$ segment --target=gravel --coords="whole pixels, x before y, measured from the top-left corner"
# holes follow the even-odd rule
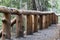
[[[12,40],[60,40],[60,31],[59,33],[60,29],[59,25],[60,26],[58,23],[57,25],[53,25],[49,26],[49,28],[41,30],[37,30],[39,31],[35,33],[32,34],[34,35],[26,35],[23,37],[17,38],[13,37]]]

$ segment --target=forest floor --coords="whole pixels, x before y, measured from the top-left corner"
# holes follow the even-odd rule
[[[54,24],[52,25],[47,29],[42,30],[38,30],[38,32],[34,33],[32,34],[34,35],[26,35],[28,36],[24,35],[26,36],[19,38],[12,37],[12,40],[60,40],[60,24],[55,24],[57,25]]]

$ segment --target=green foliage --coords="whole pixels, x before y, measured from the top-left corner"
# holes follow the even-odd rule
[[[9,7],[11,2],[11,0],[7,1],[9,0],[1,0],[0,3],[0,5]]]
[[[1,12],[0,14],[0,30],[2,27],[2,18],[3,14]]]
[[[45,3],[46,7],[50,8],[51,6],[51,4],[47,1],[49,0],[46,0]]]
[[[20,7],[20,0],[11,0],[11,7],[14,7],[19,9]]]
[[[0,3],[0,5],[10,7],[20,8],[20,0],[1,0]]]
[[[31,10],[32,8],[32,0],[28,0],[27,4],[28,6],[28,10]]]
[[[60,0],[56,0],[57,5],[56,3],[57,13],[60,13]]]

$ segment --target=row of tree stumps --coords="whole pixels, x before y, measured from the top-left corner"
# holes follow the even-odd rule
[[[2,40],[9,39],[11,39],[11,30],[10,32],[11,28],[11,16],[12,14],[17,15],[16,18],[16,37],[23,37],[24,36],[23,23],[23,15],[26,15],[27,21],[26,34],[26,35],[30,35],[33,34],[33,33],[38,31],[38,29],[42,30],[41,29],[49,28],[47,27],[50,26],[52,24],[57,24],[58,22],[58,17],[55,13],[51,12],[53,13],[46,12],[48,13],[41,13],[37,11],[19,11],[14,9],[10,9],[10,10],[6,8],[1,8],[0,11],[4,13],[4,16],[2,22]],[[38,26],[39,23],[39,27]],[[3,9],[3,10],[2,11],[2,9]],[[21,13],[20,14],[20,12],[21,12]],[[33,16],[32,17],[32,15],[33,15]],[[33,19],[35,20],[32,20]],[[34,22],[33,23],[33,21],[34,21]]]

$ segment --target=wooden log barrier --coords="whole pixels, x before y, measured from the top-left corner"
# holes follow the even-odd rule
[[[24,36],[23,33],[24,32],[23,30],[23,26],[22,22],[23,24],[22,13],[21,15],[17,15],[16,24],[16,37],[23,37]]]
[[[27,15],[27,28],[26,32],[27,30],[26,34],[29,35],[33,34],[32,27],[33,29],[32,24],[32,15]]]
[[[58,17],[56,14],[52,13],[52,24],[56,24],[56,19],[58,22]],[[57,18],[55,17],[57,16]]]
[[[2,40],[9,39],[11,39],[11,30],[10,32],[11,28],[11,14],[9,13],[4,13],[4,17],[2,21]]]
[[[27,15],[27,28],[26,32],[27,30],[26,34],[28,35],[33,34],[33,30],[32,32],[33,27],[32,24],[33,24],[32,20],[32,16],[30,15],[34,15],[34,32],[36,32],[38,28],[37,29],[38,20],[37,15],[39,15],[39,25],[40,25],[39,29],[42,29],[47,28],[52,22],[53,24],[57,23],[58,18],[57,17],[53,12],[51,16],[52,16],[51,18],[49,14],[52,12],[44,12],[31,10],[27,11],[29,10],[17,10],[13,9],[3,8],[0,7],[0,12],[4,13],[4,17],[6,17],[2,20],[3,24],[2,26],[3,26],[2,39],[3,40],[4,40],[4,38],[10,39],[11,38],[10,27],[11,29],[10,25],[11,27],[16,21],[16,31],[17,37],[23,37],[23,31],[24,33],[23,28],[24,28],[23,25],[22,19],[23,21],[22,14],[25,15]],[[11,25],[10,15],[11,17],[10,13],[13,14],[17,15],[17,18],[14,22],[13,24],[13,21]],[[7,11],[7,12],[6,13],[6,11]],[[8,15],[8,13],[9,13],[9,14]]]
[[[50,19],[49,24],[49,25],[53,24],[57,24],[55,23],[58,22],[58,16],[56,14],[52,13],[49,15],[49,21]]]

